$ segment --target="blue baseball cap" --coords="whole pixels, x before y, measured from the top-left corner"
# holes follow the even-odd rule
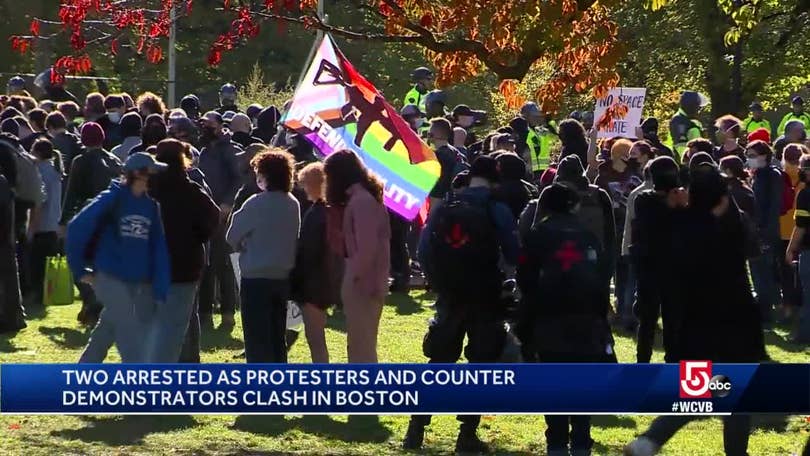
[[[149,173],[155,173],[163,171],[167,169],[168,165],[164,163],[156,161],[150,154],[143,152],[138,152],[129,156],[123,166],[123,170],[126,172],[139,171],[137,170],[147,169]]]

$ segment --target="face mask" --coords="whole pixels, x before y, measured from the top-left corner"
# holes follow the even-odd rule
[[[425,119],[420,117],[415,119],[411,121],[411,127],[416,130],[417,129],[421,128],[425,123]]]
[[[807,183],[808,179],[809,177],[810,179],[810,170],[802,169],[800,169],[798,173],[798,178],[800,182],[802,182]]]
[[[108,118],[112,123],[117,124],[120,122],[122,116],[120,112],[114,111],[110,112],[108,112],[107,115]]]
[[[755,157],[751,158],[748,158],[747,162],[747,166],[751,169],[760,169],[765,167],[766,166],[765,159],[761,157]]]
[[[637,158],[632,157],[627,160],[628,167],[629,166],[632,168],[638,168],[640,165],[639,159]]]
[[[215,127],[206,126],[202,128],[202,137],[208,140],[215,139],[217,136],[217,131]]]

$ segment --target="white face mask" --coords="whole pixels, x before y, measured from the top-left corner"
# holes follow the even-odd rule
[[[108,118],[112,123],[117,124],[120,122],[122,116],[120,112],[114,111],[112,112],[108,112],[107,115]]]
[[[418,129],[422,127],[425,123],[425,119],[421,117],[419,117],[413,120],[412,119],[411,125],[413,129]]]
[[[755,157],[751,158],[748,158],[747,162],[747,166],[751,169],[760,169],[765,167],[766,166],[765,159],[762,157]]]

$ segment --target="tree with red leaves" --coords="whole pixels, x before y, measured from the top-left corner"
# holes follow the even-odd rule
[[[317,15],[317,0],[224,0],[214,11],[233,18],[228,29],[211,44],[207,60],[210,65],[220,65],[223,56],[259,34],[260,28],[264,23],[297,24],[310,29],[319,29],[348,39],[408,43],[421,46],[437,71],[439,85],[464,81],[488,69],[502,80],[501,89],[510,105],[516,106],[523,102],[514,89],[514,81],[522,79],[537,62],[554,69],[552,77],[536,90],[535,97],[548,110],[555,110],[560,97],[571,88],[580,93],[590,89],[597,97],[619,82],[615,65],[622,52],[618,42],[618,26],[611,18],[611,12],[621,0],[349,0],[344,7],[350,7],[375,19],[379,26],[361,30],[327,23]],[[190,12],[194,0],[61,0],[57,21],[44,18],[34,19],[29,28],[30,34],[11,36],[11,47],[22,53],[28,52],[35,41],[67,35],[74,54],[60,57],[54,65],[53,77],[58,79],[67,74],[85,74],[92,68],[91,54],[99,55],[106,52],[116,55],[122,46],[132,47],[151,63],[160,63],[171,27],[171,10],[179,21]]]

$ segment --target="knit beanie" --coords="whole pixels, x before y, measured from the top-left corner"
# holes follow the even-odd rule
[[[81,128],[81,142],[85,147],[92,148],[100,147],[104,143],[105,137],[104,131],[98,123],[92,122],[85,122]]]

